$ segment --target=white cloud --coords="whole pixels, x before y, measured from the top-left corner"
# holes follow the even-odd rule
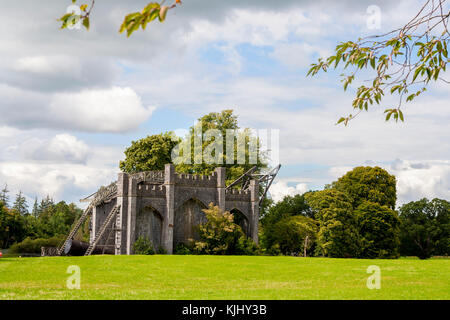
[[[191,22],[191,29],[184,38],[184,42],[189,45],[208,42],[223,41],[234,44],[243,43],[248,43],[257,46],[262,46],[273,45],[281,41],[287,41],[291,33],[308,37],[316,36],[324,31],[320,25],[330,18],[325,14],[318,14],[314,19],[306,17],[303,10],[295,9],[284,10],[286,11],[262,10],[234,9],[225,16],[225,21],[213,22],[206,19],[196,19]]]
[[[73,57],[65,56],[31,56],[29,57],[24,57],[20,58],[15,62],[14,67],[15,70],[22,71],[44,75],[72,74],[81,75],[81,65],[78,59]]]
[[[5,126],[0,126],[0,138],[4,139],[8,139],[15,136],[19,131],[19,130],[13,127]]]
[[[42,197],[49,195],[57,199],[63,199],[67,201],[75,201],[80,200],[75,198],[73,192],[77,189],[76,195],[89,194],[96,191],[100,185],[107,184],[116,178],[116,169],[104,167],[95,167],[90,165],[66,164],[47,164],[32,162],[5,162],[0,164],[0,180],[8,183],[9,188],[13,194],[20,190],[31,199],[35,196]],[[64,193],[69,192],[70,196]]]
[[[114,87],[110,89],[86,90],[76,93],[59,93],[54,96],[50,105],[50,111],[53,117],[57,118],[62,126],[66,126],[74,127],[81,130],[103,132],[122,132],[135,129],[150,117],[155,108],[152,106],[144,107],[140,98],[133,89],[129,88]]]
[[[287,66],[302,68],[307,67],[316,59],[312,58],[316,55],[319,57],[325,57],[330,55],[331,51],[325,50],[322,47],[308,44],[309,43],[291,43],[287,44],[281,44],[276,46],[271,56]]]
[[[293,196],[298,194],[302,194],[308,191],[308,185],[304,183],[300,183],[295,186],[296,187],[288,186],[287,182],[283,181],[281,181],[273,183],[270,189],[270,194],[272,198],[275,202],[281,201],[285,196]]]
[[[19,148],[25,159],[57,163],[59,162],[68,163],[85,163],[89,152],[89,148],[85,142],[77,139],[76,137],[68,134],[60,134],[50,139],[44,139],[32,138],[23,142]]]
[[[397,177],[397,191],[400,202],[401,203],[418,200],[424,197],[431,199],[436,197],[448,200],[450,199],[450,161],[446,160],[440,161],[405,161],[397,160],[391,165],[390,165],[388,170]]]

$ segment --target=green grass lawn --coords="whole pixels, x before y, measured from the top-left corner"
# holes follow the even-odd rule
[[[416,259],[378,260],[278,257],[216,256],[179,256],[157,255],[155,256],[101,256],[79,257],[13,258],[0,258],[0,299],[284,299],[450,299],[450,259],[420,260]],[[81,290],[70,290],[66,288],[66,281],[69,276],[66,272],[69,265],[78,265],[81,269]],[[366,286],[366,280],[370,275],[366,271],[369,265],[378,265],[381,269],[381,289],[369,290]]]

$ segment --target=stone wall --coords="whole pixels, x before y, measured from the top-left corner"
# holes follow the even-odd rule
[[[219,168],[211,175],[202,175],[180,174],[176,173],[173,165],[167,164],[164,171],[155,171],[129,175],[125,173],[120,173],[117,183],[117,198],[108,203],[104,203],[94,208],[91,241],[93,241],[93,235],[98,231],[109,212],[116,205],[120,205],[120,211],[117,216],[115,236],[116,254],[132,254],[132,248],[134,243],[140,236],[148,238],[152,243],[155,249],[164,248],[170,255],[179,243],[189,243],[190,239],[199,239],[194,227],[206,220],[205,215],[202,210],[212,203],[219,206],[223,210],[238,212],[241,226],[245,231],[247,235],[257,242],[258,238],[259,203],[258,186],[255,180],[251,182],[250,189],[245,191],[233,190],[226,191],[225,180],[225,168]]]

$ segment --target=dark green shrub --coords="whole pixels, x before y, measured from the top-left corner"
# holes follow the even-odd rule
[[[274,244],[271,248],[277,245],[278,251],[285,255],[303,256],[305,252],[305,243],[306,245],[306,254],[309,256],[313,255],[318,231],[318,223],[313,219],[303,216],[291,216],[281,220],[274,225],[272,237],[274,240]]]
[[[275,244],[269,248],[265,249],[265,254],[273,256],[278,256],[282,255],[279,244]]]
[[[139,237],[133,245],[133,250],[134,254],[139,255],[153,255],[156,253],[155,252],[151,243],[148,239],[143,237]]]
[[[175,249],[174,254],[179,255],[189,255],[193,254],[193,248],[186,245],[187,244],[182,243],[178,243]]]
[[[35,239],[26,238],[25,240],[19,243],[14,244],[10,249],[9,253],[33,253],[37,254],[41,253],[41,247],[58,247],[62,243],[63,239],[62,237],[52,237],[54,238],[45,239],[41,238]]]
[[[199,225],[198,228],[200,240],[195,242],[195,246],[193,252],[197,254],[228,255],[240,255],[255,254],[257,246],[253,243],[251,239],[247,239],[240,226],[234,223],[234,216],[229,212],[224,212],[220,210],[218,206],[214,206],[210,204],[209,208],[203,210],[205,213],[207,221],[204,223]]]
[[[162,255],[167,254],[167,252],[164,248],[160,247],[159,247],[156,252],[158,254]]]
[[[252,239],[248,238],[244,235],[239,238],[236,250],[236,255],[258,255],[262,254],[260,249],[258,245],[256,245],[254,241]]]

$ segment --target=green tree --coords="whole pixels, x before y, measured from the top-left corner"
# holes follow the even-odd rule
[[[8,216],[9,214],[8,209],[3,201],[0,201],[0,248],[4,248],[6,245],[7,240],[8,236]]]
[[[67,235],[70,230],[72,226],[79,218],[82,214],[82,210],[78,208],[75,204],[68,204],[63,201],[56,204],[51,204],[46,207],[39,216],[38,221],[40,235],[44,238],[48,238],[60,235]]]
[[[361,248],[360,257],[367,258],[398,258],[399,254],[399,231],[400,221],[396,212],[386,206],[381,206],[380,204],[367,201],[363,201],[355,210],[355,214],[360,238]]]
[[[318,223],[312,219],[301,215],[297,215],[284,218],[276,223],[273,227],[273,232],[270,237],[273,239],[272,250],[273,246],[285,255],[298,255],[303,256],[305,252],[308,255],[313,255],[318,231]]]
[[[227,151],[226,136],[227,130],[238,130],[239,128],[237,119],[232,110],[225,110],[219,113],[210,113],[200,118],[197,127],[193,126],[190,128],[189,135],[183,139],[177,138],[170,131],[163,134],[149,136],[143,139],[137,141],[133,141],[131,146],[125,150],[126,159],[120,162],[120,167],[123,172],[130,173],[134,173],[143,171],[160,170],[164,169],[164,165],[168,163],[173,163],[172,152],[180,151],[180,155],[185,162],[176,164],[176,171],[180,173],[202,174],[209,175],[213,173],[216,167],[227,167],[227,172],[226,179],[228,183],[233,181],[239,177],[255,165],[257,166],[257,172],[262,168],[266,168],[265,159],[265,155],[261,152],[256,164],[249,164],[250,144],[253,143],[258,146],[258,141],[253,139],[258,139],[245,130],[238,133],[245,135],[245,163],[241,164],[237,163],[236,158],[238,147],[237,138],[235,138],[233,155],[228,155]],[[203,159],[204,152],[216,139],[205,137],[207,130],[217,130],[216,132],[220,133],[220,139],[224,140],[222,143],[223,149],[217,157],[217,162],[209,163]],[[231,157],[234,159],[233,164],[227,164],[227,157]],[[183,145],[189,154],[183,154]],[[194,141],[201,141],[201,144]],[[216,156],[214,151],[212,156]]]
[[[172,163],[171,154],[172,149],[180,142],[176,139],[173,139],[173,135],[170,131],[165,133],[156,135],[148,136],[137,141],[132,141],[132,145],[125,150],[126,159],[120,162],[120,168],[123,172],[130,173],[134,173],[143,171],[162,170],[164,169],[164,165],[168,163]]]
[[[441,77],[449,62],[448,47],[450,40],[448,26],[450,11],[445,7],[446,0],[439,0],[435,1],[427,0],[417,14],[406,25],[385,34],[360,38],[356,41],[343,42],[336,46],[335,54],[325,59],[321,58],[316,64],[312,64],[308,74],[314,76],[320,71],[327,71],[343,65],[344,70],[352,69],[348,74],[342,74],[342,82],[345,91],[358,76],[365,77],[356,90],[356,96],[353,101],[352,106],[356,113],[341,118],[337,121],[346,125],[360,113],[375,104],[380,104],[387,90],[391,95],[398,94],[399,102],[397,106],[385,109],[386,121],[392,119],[404,121],[404,116],[401,110],[402,103],[411,101],[425,91],[430,81],[442,81],[448,84],[450,82]],[[373,73],[367,82],[367,75],[362,75],[368,72]]]
[[[239,225],[234,223],[234,216],[229,211],[224,212],[220,210],[218,206],[214,206],[211,202],[208,209],[204,209],[206,217],[206,222],[199,225],[198,230],[200,240],[195,242],[194,251],[199,254],[227,255],[254,254],[257,250],[257,248],[253,241],[247,238]]]
[[[240,129],[237,116],[234,115],[233,110],[224,110],[219,113],[215,112],[210,113],[198,119],[198,124],[191,127],[189,131],[189,135],[182,141],[191,148],[191,156],[183,159],[188,159],[187,163],[178,164],[176,168],[178,172],[209,175],[213,173],[216,167],[226,167],[226,177],[227,183],[232,182],[238,178],[255,165],[258,173],[263,168],[267,168],[267,163],[266,154],[260,150],[260,146],[258,138],[253,135],[249,129]],[[215,132],[218,134],[222,148],[217,155],[213,150],[212,154],[215,158],[214,163],[208,163],[203,156],[208,153],[208,148],[212,146],[215,141],[216,137],[206,137],[207,132]],[[227,131],[233,131],[235,134],[233,141],[234,148],[230,155],[227,146]],[[252,145],[256,146],[258,156],[255,163],[251,163],[250,156]],[[243,163],[238,163],[238,150],[243,153],[244,159]],[[239,135],[244,143],[241,150],[239,150]],[[195,141],[202,141],[201,145]]]
[[[39,207],[39,211],[40,213],[45,210],[52,207],[54,204],[54,200],[48,195],[43,199],[42,199]]]
[[[390,208],[394,210],[396,201],[396,179],[394,175],[390,175],[387,171],[377,166],[373,167],[368,166],[364,167],[360,166],[353,169],[340,178],[330,186],[328,186],[345,193],[350,197],[353,208],[357,207],[364,201],[370,201]]]
[[[3,202],[6,207],[10,206],[9,205],[9,192],[7,184],[5,184],[4,188],[1,190],[0,195],[0,202]]]
[[[19,191],[19,192],[16,196],[16,198],[12,208],[14,210],[21,215],[24,216],[29,214],[28,209],[28,205],[26,199],[21,191]]]
[[[274,205],[269,206],[264,215],[262,215],[261,222],[262,229],[261,242],[263,247],[270,250],[276,244],[277,238],[277,234],[274,229],[276,224],[283,219],[293,216],[299,216],[299,215],[311,218],[315,218],[310,207],[306,202],[304,195],[296,195],[294,196],[285,196],[282,201],[280,201]]]
[[[32,214],[32,216],[36,219],[37,219],[40,213],[40,211],[41,211],[39,206],[37,197],[35,197],[35,201],[33,205]]]
[[[26,230],[24,222],[24,217],[20,215],[17,211],[8,209],[3,202],[0,202],[0,248],[7,248],[14,243],[22,241],[26,236]]]
[[[351,198],[346,194],[338,190],[332,189],[325,189],[327,190],[312,192],[305,194],[306,201],[310,205],[319,224],[319,230],[317,238],[317,253],[329,257],[343,257],[345,258],[358,257],[360,252],[359,235],[356,220],[353,211]]]
[[[401,223],[401,244],[400,251],[402,255],[411,256],[417,256],[422,259],[426,259],[434,255],[450,255],[450,202],[436,198],[431,201],[425,198],[418,201],[409,202],[399,208]]]

